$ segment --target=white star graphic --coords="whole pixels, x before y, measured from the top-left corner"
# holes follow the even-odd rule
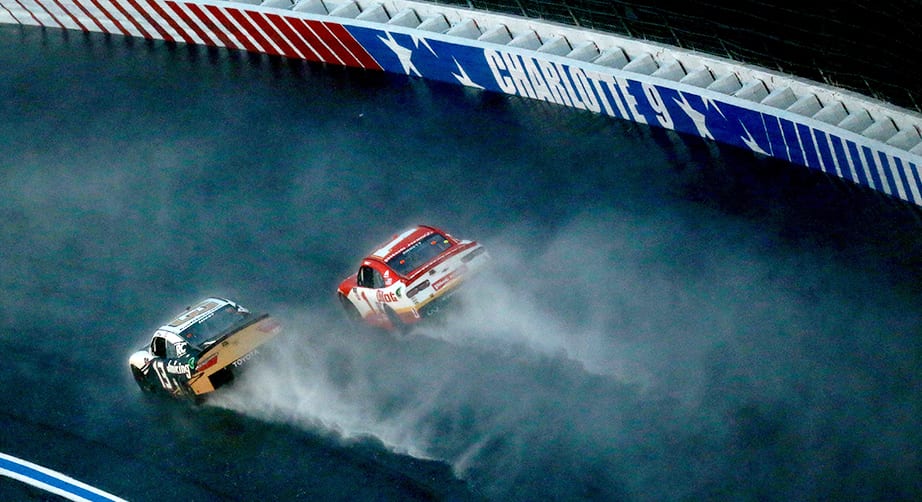
[[[421,37],[416,34],[411,34],[411,36],[416,48],[419,48],[420,44],[424,45],[434,56],[439,57],[429,44],[428,39]]]
[[[765,155],[769,155],[755,140],[744,124],[740,123],[746,133],[746,137],[740,136],[745,145],[753,151]]]
[[[413,63],[411,59],[412,57],[412,50],[403,47],[396,42],[389,31],[386,39],[382,37],[378,37],[387,47],[393,51],[402,65],[407,76],[414,72],[416,76],[422,76]]]
[[[681,100],[675,98],[675,101],[679,106],[688,116],[692,121],[699,135],[705,139],[715,139],[714,137],[707,128],[704,114],[694,109],[688,102],[684,94],[680,93]]]
[[[463,68],[458,61],[454,59],[456,65],[459,71],[460,71],[460,75],[455,73],[451,73],[458,81],[460,83],[468,87],[471,87],[479,89],[483,89],[484,87],[475,83],[467,74]]]

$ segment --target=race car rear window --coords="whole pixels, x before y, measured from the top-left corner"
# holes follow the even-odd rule
[[[200,346],[210,340],[217,338],[230,331],[237,325],[242,324],[250,313],[238,311],[233,305],[227,305],[216,312],[210,317],[192,325],[181,333],[180,336],[191,344]]]
[[[421,239],[387,261],[388,266],[400,275],[406,276],[421,266],[425,264],[452,246],[452,243],[444,236],[438,233],[432,233]]]

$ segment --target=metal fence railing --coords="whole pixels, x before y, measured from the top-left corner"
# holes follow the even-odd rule
[[[922,15],[922,2],[915,0],[892,0],[877,2],[850,0],[806,2],[797,5],[756,0],[673,2],[662,3],[622,0],[428,0],[436,3],[449,4],[546,20],[658,42],[729,58],[738,62],[752,64],[844,88],[912,110],[922,111]]]

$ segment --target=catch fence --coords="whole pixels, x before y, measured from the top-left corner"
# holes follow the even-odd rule
[[[883,3],[851,0],[806,2],[796,5],[755,0],[674,2],[642,2],[619,0],[429,0],[435,3],[448,4],[545,20],[667,44],[720,56],[847,89],[912,110],[922,112],[922,18],[922,2],[915,0],[891,0]]]

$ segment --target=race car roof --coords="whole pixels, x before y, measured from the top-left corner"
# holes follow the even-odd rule
[[[444,236],[444,232],[433,227],[420,225],[403,232],[397,235],[370,255],[372,257],[387,261],[413,243],[434,232],[441,232]]]
[[[174,334],[178,334],[204,317],[231,303],[230,301],[220,298],[211,297],[204,300],[193,306],[187,308],[186,311],[179,315],[167,324],[161,327],[158,331]]]

